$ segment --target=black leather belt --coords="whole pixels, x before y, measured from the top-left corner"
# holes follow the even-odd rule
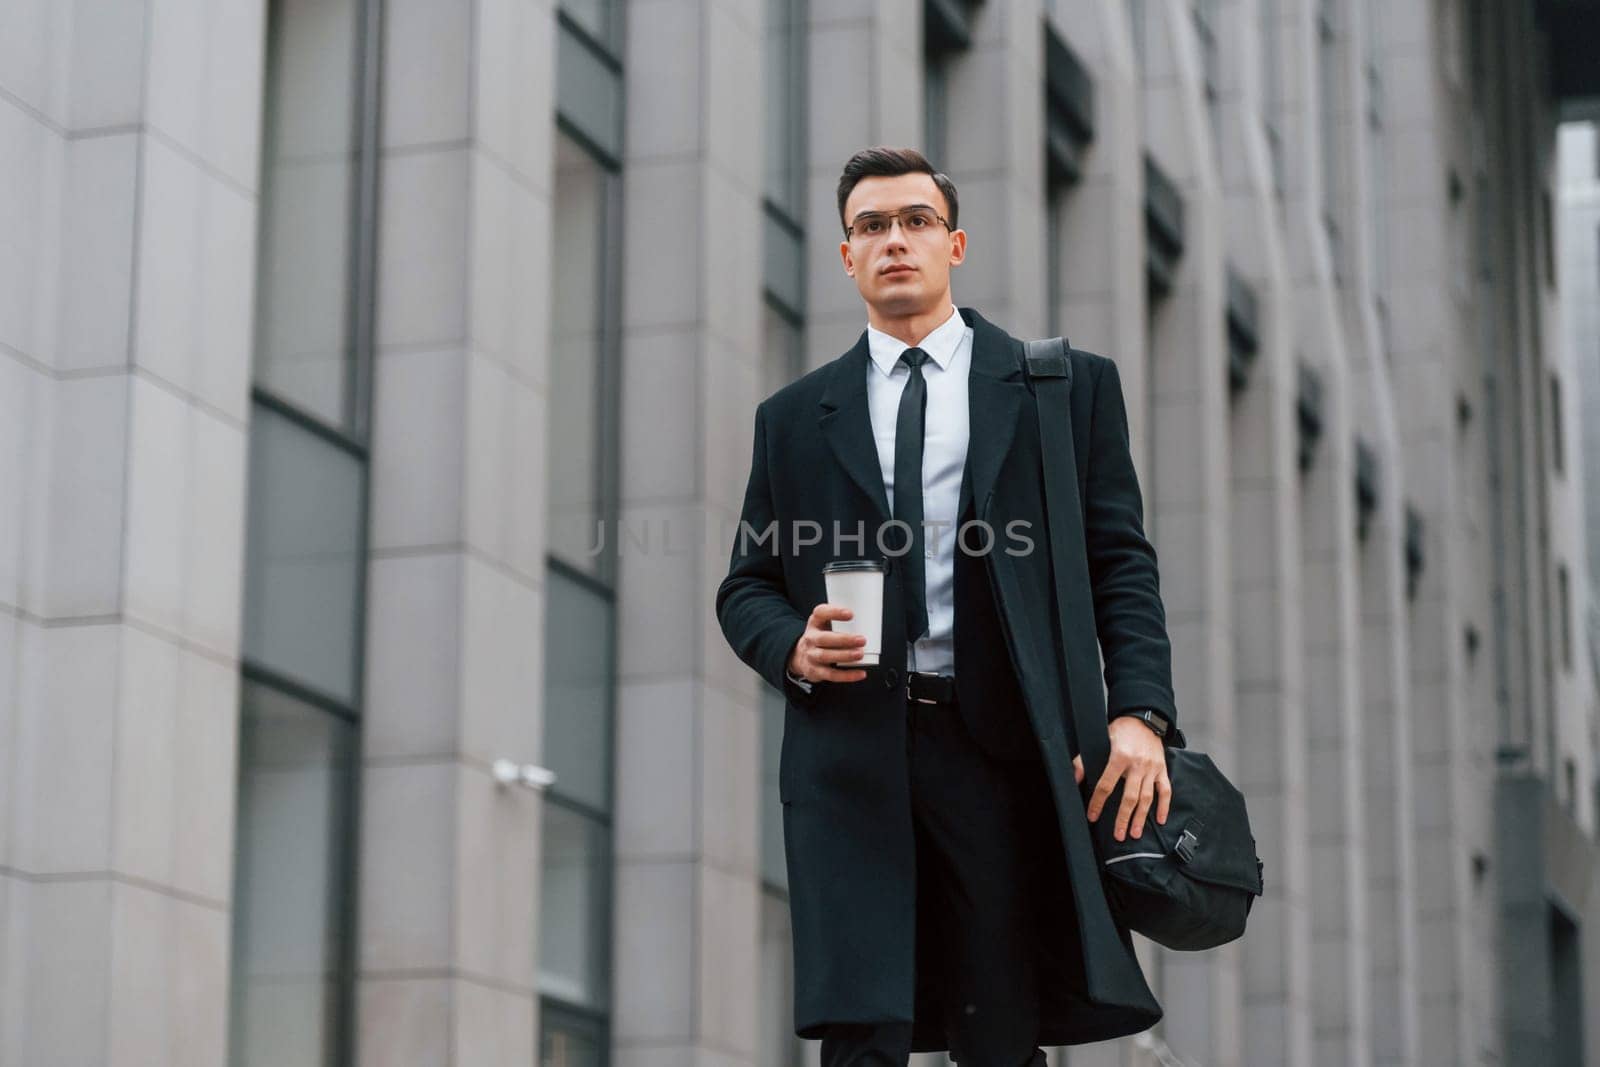
[[[952,676],[921,672],[907,672],[907,700],[929,704],[956,704],[957,694],[955,680]]]

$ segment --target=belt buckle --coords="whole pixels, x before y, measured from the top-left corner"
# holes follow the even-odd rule
[[[940,702],[934,698],[916,697],[911,695],[911,683],[914,678],[920,676],[935,678],[940,676],[926,672],[914,672],[907,672],[907,698],[913,701],[926,704],[935,705]]]

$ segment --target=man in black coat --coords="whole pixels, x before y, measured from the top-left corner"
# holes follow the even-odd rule
[[[1083,546],[1091,587],[1058,614],[1047,537],[1038,429],[1016,339],[951,298],[950,271],[965,259],[955,186],[912,149],[872,148],[850,158],[838,184],[842,263],[866,302],[868,327],[850,351],[777,392],[757,407],[752,465],[728,575],[717,592],[717,616],[734,652],[787,697],[780,774],[795,959],[795,1031],[821,1041],[824,1066],[905,1064],[912,1051],[949,1049],[964,1067],[1043,1067],[1042,1046],[1104,1040],[1150,1028],[1161,1016],[1124,929],[1108,910],[1086,826],[1111,800],[1117,838],[1140,836],[1147,816],[1164,823],[1171,795],[1163,744],[1180,745],[1155,554],[1145,536],[1118,369],[1109,359],[1074,351],[1070,412],[1084,525],[1068,543]],[[846,558],[884,564],[881,659],[862,665],[864,636],[833,630],[852,613],[826,601],[823,565]],[[1104,767],[1082,767],[1071,710],[1085,701],[1107,725],[1110,755]]]

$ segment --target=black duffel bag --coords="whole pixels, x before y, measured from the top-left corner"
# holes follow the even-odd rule
[[[1257,856],[1242,793],[1219,770],[1209,756],[1183,748],[1165,749],[1172,794],[1166,823],[1156,823],[1156,805],[1152,803],[1139,836],[1115,840],[1114,831],[1125,780],[1118,782],[1091,828],[1103,885],[1114,916],[1130,929],[1169,949],[1193,951],[1213,948],[1241,937],[1254,900],[1263,893],[1262,862]]]
[[[1148,813],[1140,837],[1115,841],[1114,829],[1125,780],[1119,781],[1091,828],[1102,881],[1115,920],[1171,950],[1204,950],[1240,938],[1254,899],[1263,893],[1262,866],[1249,825],[1243,796],[1206,755],[1188,750],[1180,732],[1165,749],[1172,795],[1166,824],[1156,823],[1154,805]],[[1045,499],[1056,597],[1063,634],[1071,624],[1064,611],[1074,589],[1087,590],[1089,585],[1071,425],[1072,351],[1064,338],[1025,342],[1023,376],[1035,398],[1042,454]],[[1095,767],[1103,767],[1108,751],[1104,724],[1085,720],[1077,725],[1077,737],[1095,750],[1085,755],[1086,789],[1094,788]],[[1091,701],[1074,702],[1073,714],[1087,716]]]

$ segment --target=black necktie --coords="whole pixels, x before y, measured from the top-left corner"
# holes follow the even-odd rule
[[[927,630],[922,481],[926,386],[920,366],[930,357],[921,348],[909,347],[900,357],[910,368],[909,378],[900,396],[896,426],[894,472],[894,518],[910,526],[910,548],[905,558],[905,600],[907,641],[914,641]]]

